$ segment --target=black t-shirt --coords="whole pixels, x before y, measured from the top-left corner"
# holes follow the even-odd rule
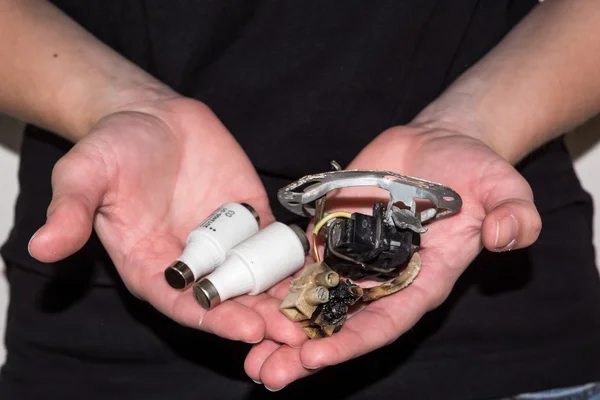
[[[332,158],[345,165],[383,129],[408,122],[455,79],[485,54],[529,11],[536,1],[489,0],[287,1],[178,1],[60,0],[55,3],[101,40],[179,92],[207,103],[236,137],[253,162],[268,191],[276,217],[283,222],[298,221],[282,208],[275,198],[276,190],[303,175],[327,170]],[[426,315],[417,326],[390,346],[296,383],[279,394],[283,398],[318,396],[326,398],[408,398],[481,399],[600,380],[600,288],[592,243],[592,202],[579,184],[563,142],[557,139],[526,158],[518,167],[531,185],[545,226],[537,243],[530,248],[499,255],[483,252],[458,282],[449,299],[440,308]],[[108,382],[119,375],[131,390],[151,385],[156,398],[210,397],[243,398],[251,391],[244,380],[241,361],[248,348],[170,325],[137,306],[129,311],[165,342],[160,345],[176,348],[166,359],[152,356],[153,344],[124,324],[121,331],[89,334],[100,342],[114,333],[114,343],[135,343],[145,357],[124,351],[93,371]],[[96,238],[69,260],[50,266],[35,262],[27,253],[28,239],[45,220],[45,210],[51,199],[50,177],[53,164],[71,147],[68,142],[29,125],[23,142],[15,226],[1,253],[9,264],[50,277],[67,270],[84,276],[87,283],[123,295],[113,267]],[[94,343],[83,330],[79,339],[92,345],[64,347],[55,333],[40,334],[41,348],[47,338],[47,352],[85,360]],[[18,375],[19,367],[28,365],[17,337],[31,334],[9,318],[9,361],[4,373]],[[82,293],[82,320],[71,322],[74,330],[114,310],[87,306]],[[163,389],[153,379],[162,375],[172,377]],[[201,363],[200,359],[230,358],[231,362]],[[18,322],[20,309],[11,304],[12,315]],[[75,379],[67,385],[84,390]],[[115,389],[113,398],[126,395]],[[29,293],[25,283],[18,293]],[[62,368],[57,360],[54,373]]]

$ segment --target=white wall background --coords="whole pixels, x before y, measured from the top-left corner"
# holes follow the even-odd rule
[[[17,181],[18,150],[20,145],[22,124],[16,121],[0,115],[0,244],[5,241],[11,228],[13,217],[13,208],[18,189]],[[580,129],[569,136],[568,141],[569,147],[576,161],[576,168],[584,186],[595,198],[595,207],[596,211],[594,225],[596,234],[595,241],[596,248],[600,250],[600,116]],[[5,354],[3,342],[7,301],[8,287],[2,272],[0,276],[0,339],[0,365],[4,362]],[[596,257],[600,267],[600,251],[598,251]],[[2,261],[0,259],[0,269],[3,271]]]
[[[17,178],[18,154],[21,138],[22,124],[14,120],[5,117],[0,114],[0,226],[0,243],[4,243],[8,236],[13,220],[13,209],[18,189]],[[4,338],[4,333],[6,309],[8,305],[8,286],[5,279],[3,262],[0,258],[0,339],[0,363],[3,363],[5,359]]]

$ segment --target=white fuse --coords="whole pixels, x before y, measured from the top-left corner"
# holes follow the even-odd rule
[[[216,210],[188,235],[183,252],[174,263],[165,270],[165,277],[170,286],[177,289],[184,289],[203,276],[210,273],[226,259],[227,252],[239,243],[257,233],[259,229],[259,217],[255,210],[249,205],[242,203],[226,203]]]
[[[244,294],[256,295],[263,292],[290,275],[302,268],[305,262],[305,256],[309,248],[309,242],[303,230],[295,225],[286,225],[280,222],[275,222],[256,234],[237,245],[228,253],[226,261],[210,275],[196,283],[193,288],[195,298],[202,307],[209,309],[228,299]]]

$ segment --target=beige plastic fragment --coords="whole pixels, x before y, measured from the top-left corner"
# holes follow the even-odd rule
[[[289,292],[280,305],[280,309],[291,321],[302,321],[310,319],[318,306],[325,303],[329,300],[329,290],[327,289],[338,285],[339,281],[339,275],[333,271],[323,262],[308,265],[300,275],[291,282]]]

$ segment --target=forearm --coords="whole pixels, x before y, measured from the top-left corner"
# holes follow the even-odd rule
[[[48,2],[40,0],[0,0],[0,77],[0,111],[7,113],[55,132],[75,142],[85,135],[93,124],[111,111],[116,111],[128,103],[170,95],[170,90],[139,68],[103,44]]]
[[[428,124],[437,121],[458,127],[469,126],[470,133],[477,136],[508,160],[514,163],[545,142],[554,138],[580,124],[600,111],[600,2],[587,0],[546,0],[518,25],[496,48],[459,78],[445,93],[422,112],[414,122],[418,124]]]

